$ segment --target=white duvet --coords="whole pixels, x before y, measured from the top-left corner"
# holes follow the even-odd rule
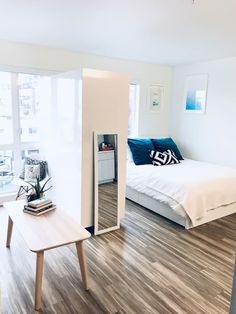
[[[179,164],[174,165],[158,166],[148,165],[136,166],[134,163],[128,162],[127,177],[127,185],[132,188],[156,199],[166,203],[180,215],[187,215],[191,220],[193,224],[196,220],[204,217],[208,211],[224,205],[228,205],[236,202],[236,169],[218,166],[216,165],[186,159]]]

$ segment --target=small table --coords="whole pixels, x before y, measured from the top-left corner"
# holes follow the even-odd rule
[[[88,290],[87,268],[83,246],[83,241],[89,238],[91,235],[86,229],[76,222],[62,210],[57,209],[40,216],[34,216],[23,212],[23,206],[25,205],[25,201],[4,202],[4,206],[7,210],[9,215],[8,222],[8,226],[6,247],[10,247],[13,224],[14,223],[17,227],[25,241],[29,249],[37,254],[36,267],[35,294],[35,309],[38,310],[41,308],[42,282],[43,266],[44,251],[69,244],[75,243],[79,260],[82,278],[85,290]]]

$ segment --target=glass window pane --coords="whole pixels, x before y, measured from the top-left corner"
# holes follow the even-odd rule
[[[128,134],[129,136],[133,136],[137,135],[138,121],[138,108],[139,102],[138,104],[139,98],[138,100],[139,94],[139,85],[134,84],[130,84],[129,95],[129,106],[128,125]]]
[[[28,149],[21,151],[21,157],[22,161],[27,157],[38,159],[40,157],[39,154],[39,149],[35,148],[31,148],[33,149]]]
[[[8,144],[12,144],[13,142],[13,129],[12,110],[12,105],[11,84],[11,74],[7,72],[0,72],[0,145]]]
[[[13,179],[13,168],[14,156],[12,151],[8,150],[2,151],[4,150],[0,151],[0,194],[2,193],[6,193],[13,192],[16,190],[16,186],[11,183],[11,182]]]
[[[39,111],[39,85],[40,75],[20,74],[18,75],[19,93],[19,106],[20,116],[21,138],[21,142],[39,142],[39,133],[38,122],[37,118]]]

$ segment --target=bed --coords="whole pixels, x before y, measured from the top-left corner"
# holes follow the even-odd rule
[[[224,167],[208,163],[185,159],[179,164],[167,165],[159,167],[151,164],[139,165],[135,165],[130,159],[127,163],[127,176],[126,197],[131,200],[189,229],[208,222],[231,214],[236,213],[236,169]]]

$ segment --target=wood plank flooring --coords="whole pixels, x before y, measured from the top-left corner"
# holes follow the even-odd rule
[[[113,313],[126,314],[166,313],[193,314],[221,314],[228,313],[230,304],[234,259],[236,248],[236,215],[232,215],[214,222],[201,226],[189,231],[127,200],[127,213],[120,230],[99,236],[90,238],[87,242],[87,251],[90,281],[90,292],[84,291],[79,271],[78,261],[74,245],[45,252],[45,259],[43,285],[43,307],[40,313],[47,313],[69,314],[73,313],[88,314]],[[35,255],[29,252],[17,230],[13,230],[12,245],[10,250],[5,248],[7,216],[0,207],[0,273],[2,304],[1,314],[27,314],[34,313],[33,306],[35,263]]]
[[[112,227],[117,225],[117,205],[118,207],[117,201],[117,197],[118,189],[117,182],[113,182],[109,183],[106,183],[98,185],[98,230],[102,230],[107,228]]]

